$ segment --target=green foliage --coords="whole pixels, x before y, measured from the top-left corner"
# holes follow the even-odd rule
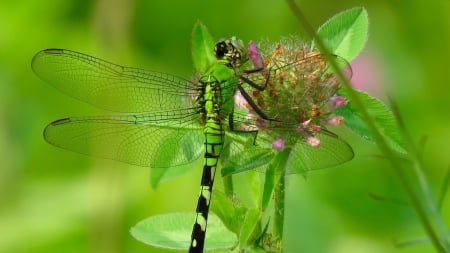
[[[154,247],[171,249],[176,250],[185,250],[189,247],[190,241],[185,239],[189,238],[185,235],[191,234],[193,222],[192,218],[195,217],[195,213],[170,213],[168,214],[153,216],[141,221],[132,228],[130,232],[137,240]],[[217,216],[213,214],[209,215],[208,230],[206,237],[205,250],[217,250],[231,248],[237,244],[236,236],[228,230]]]
[[[259,227],[260,219],[262,218],[262,214],[260,210],[256,209],[248,209],[243,220],[242,221],[242,227],[239,234],[239,248],[241,248],[242,249],[252,245],[254,242],[253,237],[255,230],[259,232]]]
[[[350,62],[357,57],[364,47],[368,37],[368,16],[367,11],[363,8],[359,7],[344,11],[335,15],[320,27],[317,33],[322,39],[329,51],[345,59]],[[313,41],[313,48],[315,44]]]
[[[368,14],[364,8],[354,8],[342,12],[334,16],[319,28],[317,33],[320,37],[330,52],[343,58],[350,62],[356,58],[363,49],[368,37]],[[356,90],[358,96],[364,104],[369,113],[374,119],[379,129],[388,140],[391,147],[400,152],[405,153],[405,144],[397,123],[393,113],[379,100],[370,96],[365,92]],[[345,118],[344,123],[347,127],[363,138],[372,142],[375,142],[371,132],[354,103],[351,101],[346,105],[337,109],[335,113]],[[340,95],[347,97],[346,87],[339,91]]]
[[[239,243],[238,248],[242,249],[252,245],[256,237],[260,236],[259,222],[262,214],[260,209],[247,207],[241,202],[238,199],[232,198],[219,191],[215,191],[211,207],[213,212],[225,223],[228,228],[238,236]]]
[[[214,42],[206,27],[198,20],[194,27],[192,33],[192,57],[194,66],[196,70],[202,72],[200,73],[205,73],[215,60],[215,58],[213,50],[214,46]]]
[[[406,153],[405,144],[396,120],[392,112],[386,108],[386,106],[379,100],[370,96],[365,92],[356,90],[359,98],[364,104],[368,112],[374,119],[378,129],[388,141],[390,147],[399,152]],[[363,138],[372,142],[376,142],[370,130],[361,115],[361,114],[351,101],[346,105],[335,110],[336,114],[343,116],[345,119],[344,124],[354,132]],[[340,92],[341,95],[346,96],[345,89]]]

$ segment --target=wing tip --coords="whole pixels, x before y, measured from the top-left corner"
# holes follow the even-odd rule
[[[51,137],[54,127],[72,122],[72,119],[70,118],[63,118],[54,121],[48,124],[43,131],[43,136],[47,143],[48,143],[54,146],[64,148],[60,145],[58,145],[58,143],[53,141]]]
[[[31,64],[32,69],[34,69],[36,63],[39,59],[41,57],[44,55],[48,55],[63,54],[65,53],[65,50],[64,49],[54,48],[50,48],[39,51],[35,54],[32,59]]]
[[[49,49],[45,49],[39,52],[38,55],[39,53],[52,54],[62,54],[66,51],[64,49],[56,48],[47,48]]]
[[[49,126],[54,126],[68,123],[72,121],[72,119],[70,118],[62,118],[64,119],[59,119],[54,121],[49,124]]]

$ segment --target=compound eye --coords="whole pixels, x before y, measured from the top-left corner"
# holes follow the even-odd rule
[[[232,47],[232,45],[229,40],[223,39],[216,43],[215,50],[215,55],[217,59],[223,59],[228,57],[233,49],[229,47]]]
[[[229,39],[223,39],[216,43],[216,47],[214,48],[215,54],[217,59],[222,60],[220,59],[230,60],[232,61],[234,57],[235,50],[236,50],[233,45]]]
[[[216,43],[215,49],[215,55],[218,60],[223,60],[227,61],[226,65],[233,68],[238,67],[244,62],[248,60],[247,53],[242,41],[237,39],[234,37],[230,39],[223,39]]]

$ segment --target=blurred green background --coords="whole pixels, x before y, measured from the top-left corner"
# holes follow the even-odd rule
[[[71,116],[103,114],[107,113],[65,96],[36,77],[31,71],[30,62],[35,53],[45,48],[58,47],[79,51],[121,64],[168,72],[187,77],[191,76],[190,34],[194,23],[201,19],[216,38],[237,35],[245,41],[265,39],[275,41],[286,35],[305,34],[284,1],[199,0],[195,1],[156,0],[152,1],[102,0],[32,1],[0,1],[0,162],[0,252],[10,253],[53,252],[167,252],[148,247],[134,240],[128,233],[129,228],[145,217],[156,214],[194,210],[201,171],[197,169],[183,176],[164,183],[154,190],[149,185],[150,169],[125,165],[117,162],[86,157],[50,146],[43,140],[42,131],[46,124],[56,119]],[[447,61],[450,57],[450,1],[331,1],[298,0],[313,26],[317,27],[334,14],[355,6],[364,6],[370,15],[370,37],[363,54],[352,63],[355,85],[386,101],[389,96],[397,102],[405,122],[414,138],[428,137],[424,150],[426,174],[433,190],[438,193],[450,161],[450,68]],[[355,159],[345,165],[312,173],[307,180],[295,175],[289,178],[285,232],[286,252],[366,252],[435,252],[430,245],[425,244],[399,249],[393,245],[393,241],[405,241],[424,237],[414,211],[406,205],[376,201],[369,197],[369,193],[405,200],[405,195],[398,179],[386,162],[373,156],[379,153],[374,145],[361,140],[345,130],[340,134],[351,143],[356,153]],[[447,197],[443,207],[444,219],[450,221],[450,201]]]

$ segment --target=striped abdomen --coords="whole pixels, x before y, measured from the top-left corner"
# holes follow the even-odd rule
[[[212,75],[207,75],[199,81],[199,89],[202,95],[203,111],[202,113],[204,125],[205,143],[205,161],[204,163],[199,196],[196,210],[197,214],[191,237],[191,243],[189,253],[202,253],[204,245],[205,239],[208,216],[213,184],[218,161],[223,145],[223,141],[224,131],[222,127],[221,113],[220,109],[222,104],[220,84]]]

